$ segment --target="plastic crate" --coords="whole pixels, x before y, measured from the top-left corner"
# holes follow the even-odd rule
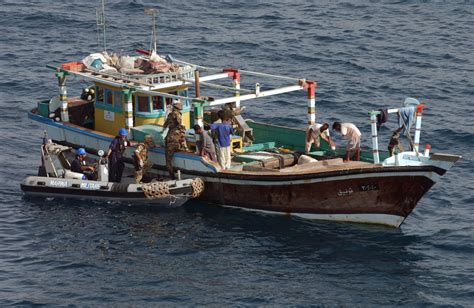
[[[66,62],[68,63],[63,63],[60,68],[71,71],[80,72],[84,70],[85,66],[82,62]]]

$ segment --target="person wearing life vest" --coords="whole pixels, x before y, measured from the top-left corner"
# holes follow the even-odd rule
[[[124,161],[123,154],[129,144],[127,137],[128,133],[125,128],[120,128],[117,136],[113,140],[110,145],[106,157],[110,158],[109,159],[109,182],[115,182],[120,183],[121,181],[123,171],[125,166]]]
[[[153,144],[153,139],[151,135],[146,135],[143,143],[138,144],[133,156],[134,161],[135,173],[135,179],[137,184],[141,183],[141,181],[144,175],[154,164],[148,161],[148,150],[153,147],[155,147]]]
[[[90,166],[87,165],[85,159],[87,154],[84,148],[78,148],[76,151],[76,158],[72,161],[71,166],[71,171],[74,172],[78,173],[82,173],[86,175],[88,179],[92,179],[92,174],[89,172],[93,172],[95,171],[94,167]]]

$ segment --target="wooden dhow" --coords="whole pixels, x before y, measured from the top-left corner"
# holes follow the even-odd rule
[[[361,162],[342,162],[344,150],[333,150],[323,140],[319,149],[312,148],[306,155],[319,161],[298,165],[298,155],[305,151],[306,128],[297,129],[246,120],[241,115],[244,102],[292,92],[306,92],[308,126],[316,123],[316,81],[231,68],[211,68],[175,59],[171,56],[158,56],[155,51],[136,50],[136,55],[119,59],[125,63],[159,62],[167,71],[148,73],[131,68],[108,69],[103,66],[94,67],[89,59],[52,66],[59,83],[59,95],[41,102],[27,114],[37,124],[57,143],[74,147],[84,147],[92,153],[108,147],[118,128],[125,127],[130,133],[133,145],[124,153],[130,165],[134,146],[150,133],[161,147],[150,150],[149,158],[154,164],[151,172],[166,176],[163,122],[174,99],[183,102],[183,124],[188,130],[198,123],[201,127],[213,121],[218,108],[231,105],[236,133],[232,138],[233,158],[232,168],[223,171],[217,165],[192,152],[175,153],[172,164],[184,178],[199,177],[205,181],[205,190],[199,199],[207,203],[277,214],[289,214],[305,218],[380,224],[398,227],[413,210],[420,199],[461,156],[423,152],[420,148],[421,124],[423,105],[417,105],[413,149],[390,156],[385,152],[379,151],[376,121],[377,111],[370,112],[372,137],[372,149],[361,152]],[[81,78],[89,83],[85,96],[67,98],[66,81],[70,75]],[[113,57],[102,51],[102,64],[113,65]],[[256,81],[249,87],[240,87],[243,76]],[[195,143],[195,136],[189,133],[186,137],[190,149]],[[213,97],[203,95],[203,88],[212,89]],[[215,96],[216,90],[231,95]],[[394,108],[389,113],[397,113],[400,109]]]

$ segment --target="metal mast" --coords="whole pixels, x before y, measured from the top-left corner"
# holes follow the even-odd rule
[[[101,32],[102,30],[103,50],[104,51],[106,51],[106,33],[105,12],[105,0],[102,0],[102,4],[101,8],[96,10],[96,18],[97,32],[98,46],[100,46],[100,40]]]
[[[158,12],[158,10],[154,8],[146,8],[145,11],[146,14],[151,15],[152,19],[152,30],[150,47],[150,51],[154,51],[155,53],[157,52],[157,48],[156,25],[156,16]]]

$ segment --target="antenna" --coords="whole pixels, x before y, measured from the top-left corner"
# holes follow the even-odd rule
[[[157,48],[156,46],[157,42],[156,33],[156,16],[158,12],[158,10],[154,8],[147,8],[146,7],[145,12],[147,15],[151,15],[152,19],[152,31],[150,47],[150,51],[153,52],[154,50],[155,54],[157,52]]]
[[[98,7],[96,10],[96,18],[97,32],[98,46],[100,46],[100,38],[101,34],[100,33],[102,29],[103,49],[105,52],[106,50],[106,33],[105,12],[105,0],[102,0],[102,5],[100,9]]]

